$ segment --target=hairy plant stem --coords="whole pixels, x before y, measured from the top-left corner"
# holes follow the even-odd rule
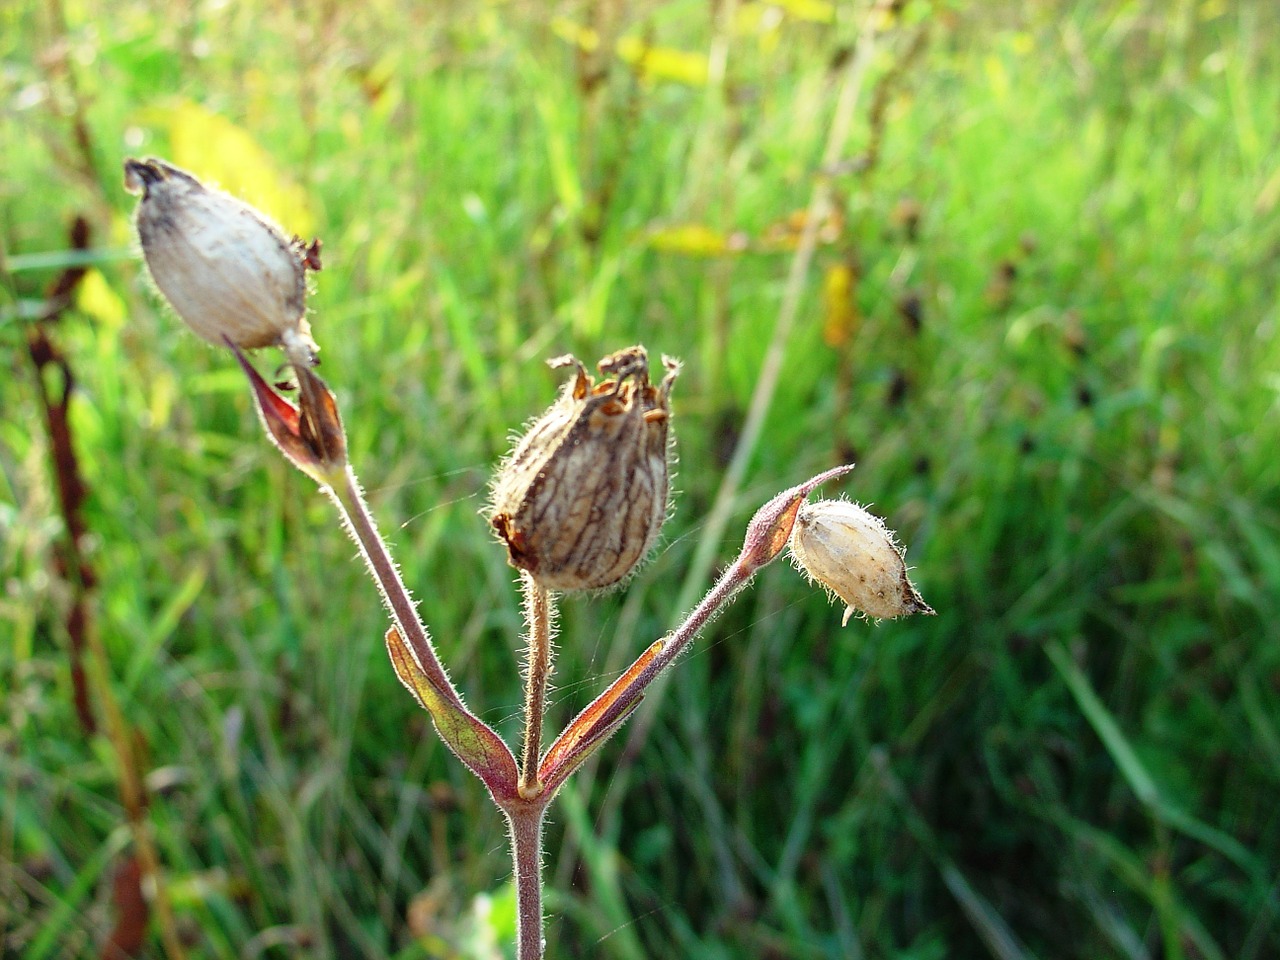
[[[452,702],[460,707],[464,705],[438,658],[427,629],[417,614],[416,607],[380,534],[365,502],[353,470],[347,465],[324,489],[330,494],[338,507],[345,524],[360,548],[370,572],[380,591],[398,630],[412,651],[419,665],[439,691]]]
[[[545,709],[554,606],[551,594],[525,578],[526,612],[529,624],[530,653],[524,758],[519,796],[495,797],[508,822],[516,885],[518,918],[518,960],[543,960],[541,849],[542,827],[550,795],[541,794],[537,771],[540,750],[542,715]],[[352,468],[346,466],[329,478],[323,489],[333,498],[351,535],[355,539],[396,625],[424,673],[441,694],[465,709],[438,658],[429,635],[369,511]]]
[[[527,571],[522,574],[522,584],[525,595],[525,616],[528,629],[528,645],[525,708],[525,724],[519,790],[522,797],[532,799],[542,791],[537,769],[541,758],[542,729],[551,667],[551,643],[554,614],[554,597],[547,589],[539,585]]]
[[[542,867],[542,831],[550,795],[545,794],[533,800],[518,799],[504,808],[508,823],[517,898],[517,960],[543,960]]]
[[[708,623],[718,614],[720,609],[748,584],[755,571],[736,561],[725,570],[695,608],[668,638],[668,643],[663,652],[655,661],[653,667],[655,673],[660,672],[672,663],[688,646]]]
[[[554,605],[550,594],[525,577],[526,613],[529,624],[530,655],[524,759],[519,795],[495,797],[508,822],[517,896],[518,960],[543,960],[541,839],[544,817],[551,796],[540,792],[537,771],[540,748],[542,716],[545,707]],[[377,584],[401,637],[407,642],[419,666],[442,694],[464,709],[461,698],[451,684],[399,572],[365,502],[353,470],[348,466],[334,472],[322,486],[334,501],[347,528],[359,546],[371,575]]]

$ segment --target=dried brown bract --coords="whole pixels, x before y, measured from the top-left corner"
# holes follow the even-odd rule
[[[659,385],[651,384],[646,349],[636,345],[602,358],[597,368],[608,378],[597,384],[580,361],[568,354],[549,361],[552,367],[576,366],[576,376],[566,384],[559,399],[532,425],[494,479],[490,521],[507,547],[511,564],[530,573],[544,588],[560,590],[589,590],[609,587],[622,582],[648,553],[668,512],[670,393],[680,364],[664,356],[665,376]]]

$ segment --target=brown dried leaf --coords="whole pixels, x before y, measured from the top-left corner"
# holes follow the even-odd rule
[[[539,779],[548,793],[556,790],[572,773],[583,762],[611,736],[639,704],[643,696],[642,688],[637,688],[637,681],[663,649],[666,641],[660,640],[654,643],[619,677],[575,718],[548,750],[540,765]]]

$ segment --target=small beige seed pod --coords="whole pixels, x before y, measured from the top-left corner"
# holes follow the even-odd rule
[[[816,580],[846,604],[842,625],[857,611],[871,618],[894,618],[917,613],[934,614],[908,578],[903,552],[882,520],[855,503],[844,500],[825,500],[801,505],[789,544],[795,565],[812,580]]]
[[[577,375],[566,384],[557,402],[535,421],[495,476],[489,520],[508,549],[511,564],[530,573],[544,588],[569,591],[603,589],[624,581],[650,550],[667,515],[669,490],[669,395],[680,365],[665,356],[666,376],[658,387],[650,383],[647,353],[637,345],[603,358],[597,366],[608,379],[595,384],[582,363],[568,355],[549,361],[553,367],[575,366]]]
[[[184,322],[200,337],[219,346],[225,346],[224,336],[241,349],[281,345],[294,363],[314,363],[315,346],[305,314],[307,251],[255,208],[225,193],[205,186],[193,175],[162,160],[125,160],[125,183],[130,192],[143,194],[136,213],[136,226],[147,266],[154,282]]]

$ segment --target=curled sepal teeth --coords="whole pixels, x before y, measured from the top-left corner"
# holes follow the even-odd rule
[[[558,400],[531,425],[495,477],[488,519],[506,547],[511,564],[528,572],[542,587],[557,590],[592,590],[614,586],[629,576],[651,548],[667,515],[669,490],[670,393],[680,365],[664,356],[665,376],[658,385],[650,383],[648,357],[643,347],[634,346],[602,358],[597,366],[606,379],[597,383],[578,359],[567,355],[550,360],[552,367],[574,369]]]
[[[855,503],[844,500],[823,500],[801,506],[790,538],[790,548],[795,565],[811,579],[819,583],[846,604],[842,625],[856,612],[873,619],[893,618],[914,614],[932,615],[936,612],[925,602],[909,579],[903,551],[883,521]]]

